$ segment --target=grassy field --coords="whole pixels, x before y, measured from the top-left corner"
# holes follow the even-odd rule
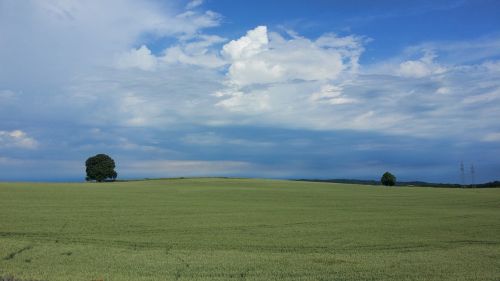
[[[398,187],[392,188],[368,186],[267,180],[233,179],[179,179],[108,183],[55,184],[25,183],[0,183],[0,276],[52,281],[129,280],[386,280],[487,280],[500,281],[500,189],[451,189]]]

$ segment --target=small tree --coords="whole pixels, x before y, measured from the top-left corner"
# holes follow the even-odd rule
[[[388,172],[385,172],[382,177],[381,179],[381,183],[386,186],[394,186],[396,183],[396,177],[392,174]]]
[[[113,169],[115,169],[115,163],[112,158],[105,154],[98,154],[94,156],[87,159],[85,163],[86,165],[86,175],[87,173],[86,179],[87,181],[94,180],[101,182],[107,179],[115,180],[117,177],[117,172]]]

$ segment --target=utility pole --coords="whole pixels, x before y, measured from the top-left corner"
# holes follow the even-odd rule
[[[465,187],[465,173],[463,161],[461,161],[460,164],[460,174],[462,187]]]
[[[470,168],[471,176],[471,187],[474,187],[475,181],[475,169],[473,164],[472,163]]]

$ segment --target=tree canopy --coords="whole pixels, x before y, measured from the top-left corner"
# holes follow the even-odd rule
[[[87,159],[85,163],[86,165],[86,175],[87,173],[86,180],[89,181],[94,180],[100,182],[107,180],[107,179],[114,180],[117,178],[117,172],[113,169],[115,169],[115,163],[113,159],[109,156],[105,154],[98,154]]]
[[[392,174],[389,172],[385,172],[382,177],[381,179],[381,183],[386,186],[394,186],[396,183],[396,177]]]

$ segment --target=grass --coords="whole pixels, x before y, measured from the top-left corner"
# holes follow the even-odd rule
[[[0,183],[0,276],[13,276],[20,280],[76,281],[107,280],[326,280],[500,280],[500,189],[456,189],[397,187],[392,188],[356,185],[248,179],[176,179],[92,184]]]

